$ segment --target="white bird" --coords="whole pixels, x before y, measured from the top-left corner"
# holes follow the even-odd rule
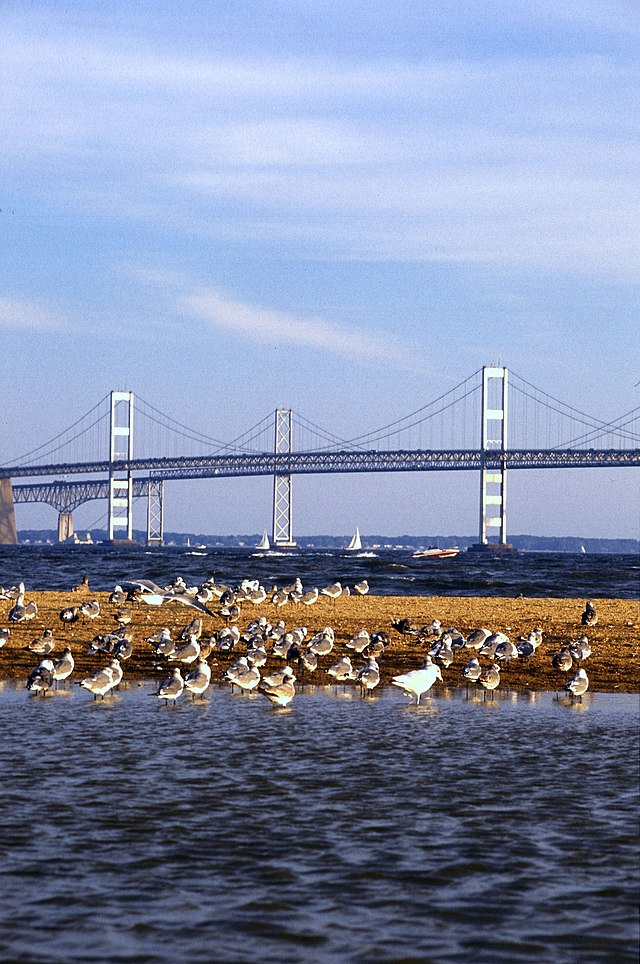
[[[100,615],[100,605],[98,600],[92,600],[84,603],[80,606],[80,611],[85,618],[92,620],[96,618]]]
[[[35,639],[26,647],[30,651],[36,654],[45,656],[52,652],[55,646],[52,629],[44,629],[42,636]]]
[[[195,608],[208,614],[213,615],[212,611],[203,603],[188,593],[184,591],[187,587],[183,580],[174,582],[173,587],[164,589],[152,581],[143,579],[141,580],[130,580],[128,584],[142,590],[142,594],[139,596],[140,600],[148,605],[158,606],[170,602],[177,602],[187,606]],[[174,588],[181,591],[171,591]]]
[[[99,695],[102,698],[111,690],[114,684],[113,670],[108,666],[93,674],[93,675],[82,680],[79,684],[93,694],[95,700]]]
[[[492,663],[490,667],[486,668],[479,677],[478,681],[485,691],[493,691],[500,684],[500,670],[498,664]]]
[[[244,691],[250,691],[257,687],[261,679],[260,670],[256,667],[249,667],[243,672],[239,672],[234,678],[233,683],[238,686]]]
[[[325,587],[320,590],[320,594],[328,596],[331,600],[335,601],[342,593],[342,587],[340,582],[336,582]]]
[[[420,669],[410,671],[392,678],[391,684],[401,688],[410,700],[412,695],[416,696],[415,704],[419,705],[421,696],[431,688],[438,678],[442,683],[442,677],[440,667],[432,662],[428,656],[424,661]]]
[[[570,644],[569,651],[574,660],[580,662],[589,657],[592,651],[586,636],[583,636],[574,643]]]
[[[6,644],[10,636],[10,628],[2,628],[0,631],[0,648]]]
[[[371,693],[373,689],[377,686],[380,680],[380,676],[378,664],[374,657],[367,657],[364,667],[358,673],[356,680],[360,685],[365,693],[367,692]]]
[[[16,622],[29,620],[33,619],[37,615],[38,609],[37,605],[33,600],[25,604],[25,597],[24,592],[20,592],[13,607],[9,610],[8,617],[9,622]]]
[[[589,680],[586,671],[581,667],[577,672],[566,684],[564,688],[570,693],[572,700],[578,698],[581,700],[583,694],[587,691],[589,684]]]
[[[177,661],[186,664],[193,664],[199,656],[201,651],[200,643],[193,635],[183,646],[175,648],[169,656],[169,661]]]
[[[193,696],[202,696],[210,684],[211,674],[211,669],[204,658],[199,657],[195,667],[184,678],[184,686],[191,692]]]
[[[462,670],[462,676],[469,682],[477,682],[482,672],[482,668],[477,657],[471,657]]]
[[[353,678],[353,667],[349,656],[343,656],[338,661],[328,668],[326,672],[333,677],[338,682],[348,680]]]
[[[113,658],[109,664],[109,668],[111,671],[113,680],[112,689],[118,686],[122,679],[123,675],[123,670],[119,661],[117,658]]]
[[[290,666],[285,665],[282,670],[277,671],[268,676],[262,678],[261,683],[268,687],[275,687],[280,685],[288,680],[295,682],[296,677]]]
[[[172,671],[172,675],[162,683],[160,685],[157,691],[154,695],[160,699],[164,699],[166,704],[170,701],[176,701],[182,693],[184,688],[184,681],[179,667],[175,667]]]
[[[69,647],[65,647],[59,659],[53,663],[53,678],[55,682],[66,680],[74,670],[74,659]]]
[[[51,660],[45,659],[33,670],[29,676],[26,684],[26,688],[44,696],[53,683],[54,679],[53,674],[54,665]]]
[[[288,705],[295,696],[295,675],[288,678],[278,685],[272,686],[261,684],[258,690],[271,702],[276,705],[284,707]]]
[[[369,585],[367,580],[364,579],[353,585],[354,590],[357,595],[363,596],[369,592]]]
[[[491,635],[491,631],[484,628],[479,628],[475,630],[467,637],[465,646],[469,649],[480,650],[483,646],[485,642]]]
[[[370,642],[370,634],[364,629],[358,632],[355,636],[345,643],[346,647],[353,650],[358,654],[362,653],[364,649],[366,649]]]

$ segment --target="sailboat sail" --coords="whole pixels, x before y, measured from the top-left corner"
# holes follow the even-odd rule
[[[260,541],[256,546],[257,549],[267,550],[270,549],[270,544],[268,536],[266,530],[265,530],[262,537]]]
[[[360,534],[358,528],[356,528],[355,532],[350,542],[346,547],[347,550],[352,551],[356,551],[361,550],[362,546]]]

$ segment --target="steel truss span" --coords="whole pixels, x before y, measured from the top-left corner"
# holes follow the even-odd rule
[[[478,470],[505,467],[509,469],[584,468],[640,466],[640,450],[553,450],[509,450],[503,453],[475,450],[426,451],[404,450],[385,452],[377,451],[232,455],[210,457],[141,459],[120,462],[119,469],[151,472],[154,480],[256,476],[280,474],[311,474],[377,472]],[[62,481],[13,486],[14,502],[40,501],[47,502],[62,511],[70,511],[86,501],[103,498],[108,494],[108,481],[91,480],[74,482]],[[5,468],[0,471],[0,477],[27,477],[109,472],[108,461],[59,465]],[[147,496],[148,478],[134,480],[134,498]]]

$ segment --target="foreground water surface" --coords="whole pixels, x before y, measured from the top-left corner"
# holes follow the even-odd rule
[[[166,706],[153,698],[151,684],[135,685],[97,703],[76,686],[42,700],[9,682],[0,689],[1,844],[2,908],[0,955],[4,960],[127,961],[636,961],[638,949],[638,697],[589,693],[580,705],[542,693],[503,693],[492,700],[466,697],[465,690],[440,690],[415,708],[394,690],[366,700],[333,689],[305,688],[287,710],[277,710],[258,694],[244,696],[216,687],[207,700]]]

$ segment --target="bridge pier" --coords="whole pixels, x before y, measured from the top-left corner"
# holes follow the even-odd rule
[[[0,479],[0,545],[16,545],[18,541],[15,517],[12,486],[12,482],[10,478]]]
[[[280,548],[293,548],[297,545],[293,539],[292,524],[292,473],[274,474],[273,520],[272,543]],[[290,453],[292,446],[292,413],[290,409],[277,409],[275,413],[275,453]]]
[[[64,543],[73,537],[74,533],[73,516],[71,511],[60,511],[58,517],[58,543]]]

